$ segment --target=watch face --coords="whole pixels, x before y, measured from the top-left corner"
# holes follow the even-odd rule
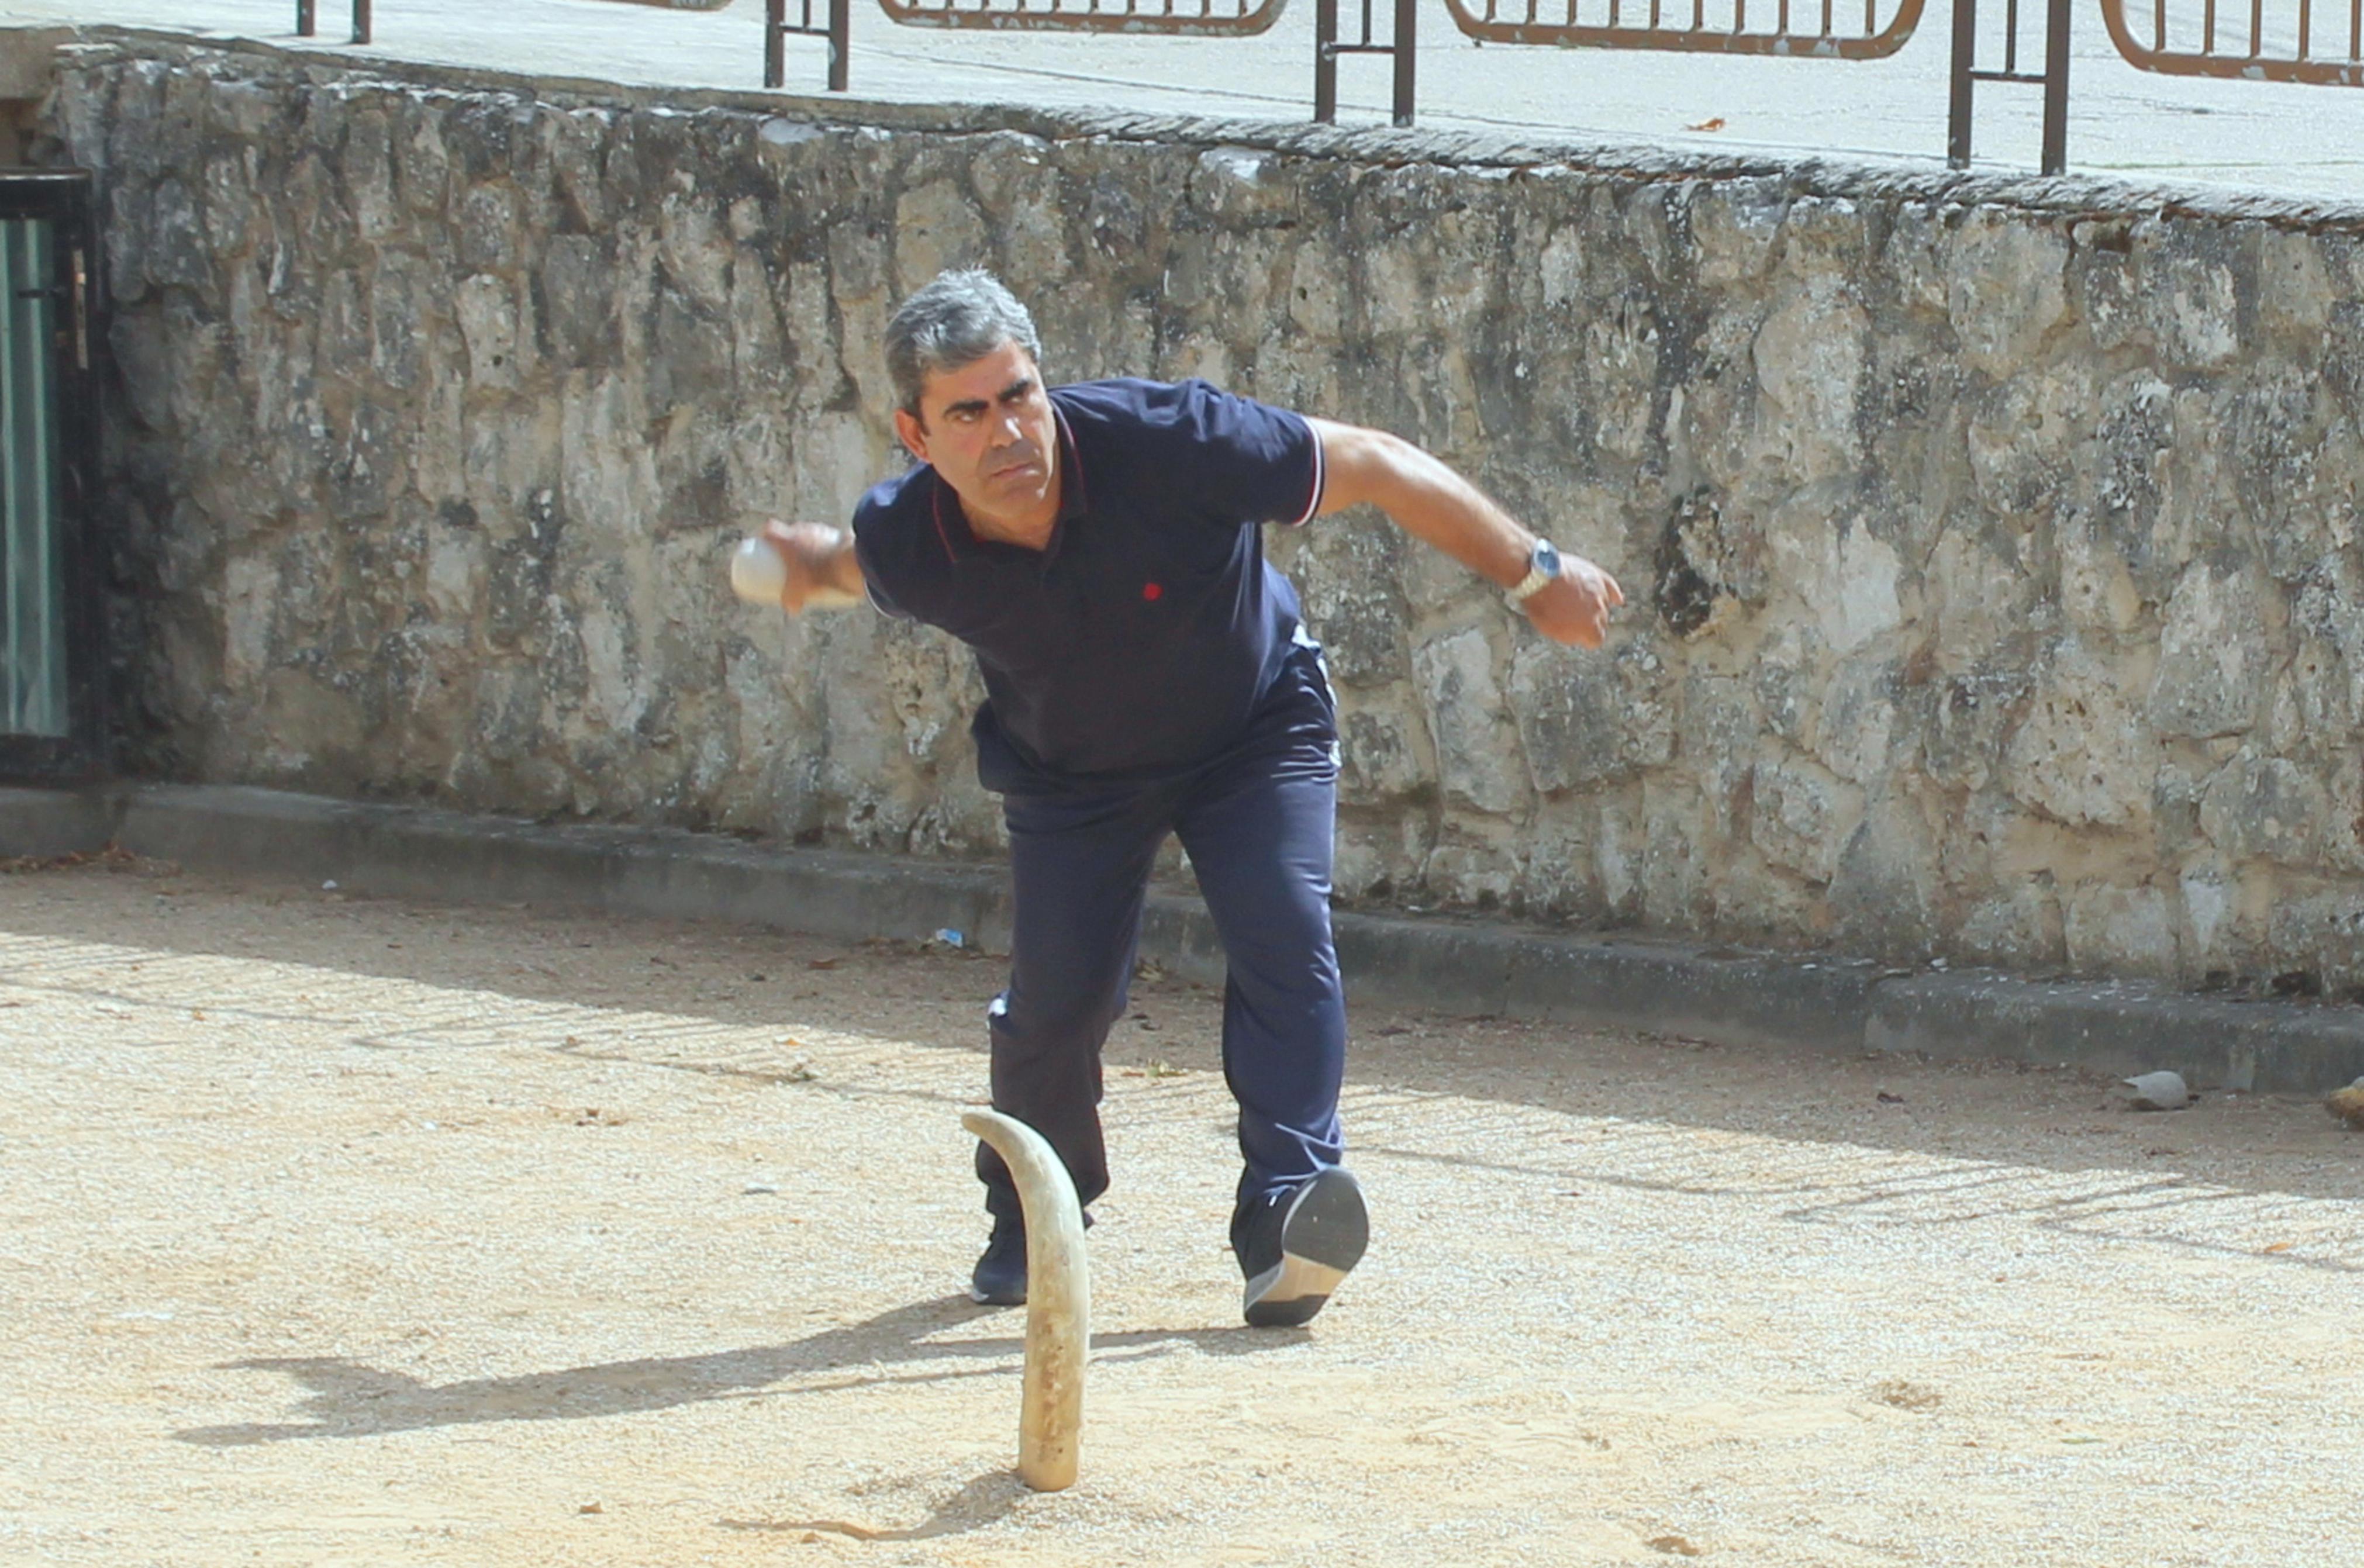
[[[1555,546],[1549,540],[1538,540],[1532,553],[1531,562],[1532,569],[1550,576],[1557,575],[1560,566],[1560,556]]]

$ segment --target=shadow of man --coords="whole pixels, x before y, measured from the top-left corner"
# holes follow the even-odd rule
[[[363,1438],[407,1430],[499,1421],[577,1419],[658,1410],[719,1399],[1016,1373],[1024,1348],[1021,1335],[942,1339],[936,1333],[991,1315],[961,1296],[947,1296],[895,1307],[859,1323],[832,1328],[793,1342],[675,1357],[648,1358],[439,1385],[340,1357],[260,1358],[223,1363],[228,1369],[283,1372],[310,1392],[298,1407],[308,1420],[198,1427],[173,1434],[182,1442],[222,1448],[314,1438]],[[1307,1342],[1306,1332],[1202,1328],[1134,1330],[1094,1336],[1094,1360],[1104,1362],[1167,1353],[1183,1347],[1209,1356],[1254,1353]],[[904,1366],[913,1370],[825,1376],[835,1369]]]

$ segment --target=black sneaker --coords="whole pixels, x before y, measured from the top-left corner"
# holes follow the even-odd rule
[[[986,1306],[1015,1306],[1026,1303],[1028,1289],[1027,1232],[1022,1218],[997,1218],[988,1242],[975,1266],[969,1293],[972,1300]],[[1082,1213],[1083,1228],[1089,1229],[1094,1222],[1090,1210]]]
[[[1244,1320],[1253,1327],[1294,1327],[1308,1322],[1320,1312],[1337,1285],[1363,1257],[1368,1239],[1367,1213],[1357,1181],[1344,1168],[1331,1168],[1296,1188],[1277,1194],[1239,1228],[1238,1257],[1245,1277]]]
[[[1028,1280],[1027,1234],[1022,1219],[997,1217],[988,1242],[974,1268],[969,1294],[973,1301],[986,1306],[1015,1306],[1026,1303]]]

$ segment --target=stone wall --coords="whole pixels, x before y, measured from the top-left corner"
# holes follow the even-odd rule
[[[1484,585],[1370,517],[1334,518],[1275,543],[1330,651],[1346,731],[1342,895],[2028,969],[2364,984],[2364,565],[2356,537],[2364,327],[2356,227],[2140,206],[2080,189],[1670,161],[1638,172],[1398,137],[925,115],[784,99],[586,98],[491,77],[345,75],[322,63],[121,40],[67,51],[47,113],[55,151],[104,171],[119,395],[109,430],[128,755],[141,771],[524,812],[664,820],[957,856],[992,852],[998,817],[973,780],[964,724],[979,685],[955,646],[860,611],[790,624],[728,599],[722,564],[740,530],[769,514],[835,517],[893,462],[877,332],[897,295],[953,261],[997,266],[1038,311],[1054,376],[1202,373],[1267,399],[1398,429],[1463,466],[1537,528],[1614,570],[1633,599],[1605,655],[1544,644]]]

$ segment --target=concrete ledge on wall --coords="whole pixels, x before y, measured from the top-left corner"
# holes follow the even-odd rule
[[[120,799],[113,793],[0,787],[0,859],[28,858],[47,860],[101,850],[116,836],[121,817]]]
[[[2364,1068],[2364,1010],[2351,1006],[2242,1003],[2169,992],[2130,982],[2035,984],[1984,973],[1930,973],[1894,978],[1877,987],[1864,1039],[1867,1049],[1906,1051],[1944,1058],[2010,1058],[2042,1064],[2072,1063],[2119,1075],[2171,1068],[2197,1086],[2292,1092],[2326,1090],[2351,1082]]]
[[[301,882],[336,881],[341,890],[362,895],[493,903],[527,903],[662,917],[734,920],[832,937],[923,940],[949,927],[976,940],[1006,936],[999,875],[988,869],[822,851],[769,849],[721,835],[596,824],[547,824],[392,805],[344,802],[244,786],[130,787],[113,795],[106,814],[84,810],[84,821],[112,816],[114,841],[125,850],[203,871]],[[17,792],[0,806],[0,850],[14,852],[14,801],[40,792]]]
[[[1340,959],[1358,996],[1452,1013],[1508,1014],[1568,1024],[1639,1029],[1745,1047],[1893,1051],[2080,1066],[2113,1074],[2174,1067],[2197,1087],[2315,1094],[2364,1074],[2364,1008],[2196,997],[2138,983],[2039,983],[1990,973],[1912,973],[1866,963],[1448,919],[1340,912],[1336,922]],[[0,788],[0,858],[50,858],[116,846],[197,870],[277,881],[329,882],[355,894],[469,902],[520,902],[634,916],[732,920],[842,939],[928,940],[949,928],[969,944],[1000,951],[1009,934],[1006,880],[999,867],[765,845],[677,829],[527,821],[231,786],[123,785],[86,792]],[[1210,923],[1195,897],[1160,891],[1149,900],[1142,953],[1188,977],[1220,984],[1223,960]]]

